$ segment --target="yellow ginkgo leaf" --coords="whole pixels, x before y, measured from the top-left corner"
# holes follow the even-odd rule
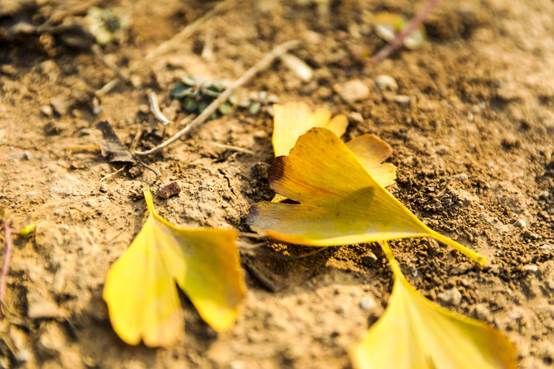
[[[294,146],[298,138],[312,128],[317,127],[324,127],[335,133],[339,138],[344,133],[348,124],[347,118],[343,115],[339,115],[332,117],[330,112],[327,108],[319,107],[313,110],[306,103],[294,102],[290,102],[282,105],[277,104],[273,106],[274,116],[273,140],[273,145],[275,156],[279,156],[288,155],[290,151]]]
[[[496,369],[516,369],[516,352],[514,347],[502,333],[478,321],[450,311],[427,299],[411,286],[403,275],[386,242],[380,242],[394,274],[394,285],[387,309],[379,320],[373,325],[365,336],[350,352],[355,369]]]
[[[393,151],[390,145],[375,135],[370,134],[366,134],[354,138],[345,144],[353,152],[364,167],[371,175],[375,181],[379,183],[381,186],[386,187],[393,184],[396,178],[396,167],[390,163],[382,163],[392,155]]]
[[[294,146],[298,138],[312,128],[317,127],[327,128],[339,137],[343,135],[349,122],[344,115],[338,115],[332,118],[329,109],[321,107],[312,110],[306,103],[290,102],[282,105],[274,105],[273,145],[275,156],[287,155]],[[358,157],[366,169],[371,172],[375,180],[385,187],[393,184],[396,177],[396,167],[389,163],[383,163],[392,153],[392,148],[384,141],[374,135],[367,134],[355,138],[348,142],[348,146]],[[287,198],[276,194],[272,202],[281,202]]]
[[[297,143],[288,156],[276,158],[270,173],[270,185],[277,194],[300,203],[298,204],[264,202],[258,203],[252,208],[248,222],[254,230],[276,239],[297,244],[316,246],[330,246],[379,241],[402,238],[431,237],[452,247],[482,264],[486,264],[486,259],[467,247],[430,229],[375,180],[365,168],[363,163],[335,134],[324,128],[313,128],[298,139]]]
[[[245,294],[245,288],[236,241],[237,234],[235,230],[223,228],[181,227],[173,224],[159,215],[154,208],[151,194],[147,189],[144,194],[149,214],[148,219],[126,252],[111,266],[106,281],[103,296],[108,306],[110,319],[117,334],[128,344],[138,344],[142,339],[147,346],[166,346],[175,342],[184,330],[182,313],[176,283],[187,295],[198,311],[201,317],[216,331],[223,331],[231,327],[237,317],[239,305]]]

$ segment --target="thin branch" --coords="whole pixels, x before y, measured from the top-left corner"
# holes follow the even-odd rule
[[[373,64],[378,64],[389,56],[402,46],[405,39],[416,30],[429,15],[434,8],[439,4],[441,0],[428,0],[421,10],[417,13],[397,36],[385,47],[378,52],[375,56],[371,58],[370,63]]]
[[[4,225],[4,242],[5,246],[4,251],[4,257],[3,262],[2,269],[0,273],[0,318],[3,317],[3,313],[2,308],[4,302],[4,298],[6,289],[9,266],[10,261],[13,247],[12,234],[12,229],[6,216],[3,221]]]
[[[255,75],[269,67],[274,60],[298,45],[300,41],[292,40],[276,46],[272,51],[267,54],[257,63],[249,69],[238,79],[234,82],[207,107],[189,124],[163,143],[147,151],[134,151],[135,155],[143,156],[153,154],[159,151],[173,143],[191,131],[204,123],[218,108],[224,102],[240,87],[250,81]]]

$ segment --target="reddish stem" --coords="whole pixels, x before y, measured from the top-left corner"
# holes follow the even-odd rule
[[[0,318],[4,317],[3,316],[2,308],[7,282],[7,278],[9,269],[9,265],[11,257],[13,247],[12,234],[12,230],[7,219],[4,219],[4,241],[5,245],[4,252],[4,256],[2,268],[0,275]]]
[[[385,47],[378,52],[371,60],[371,64],[378,64],[389,56],[394,52],[401,47],[405,39],[413,32],[417,29],[428,16],[434,8],[438,5],[441,0],[428,0],[422,9],[417,13],[397,36]]]

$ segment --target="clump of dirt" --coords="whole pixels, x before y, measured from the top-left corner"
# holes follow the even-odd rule
[[[323,2],[295,1],[241,1],[216,13],[174,49],[157,57],[106,95],[94,92],[221,2],[180,1],[140,2],[120,0],[112,2],[90,2],[131,18],[124,40],[93,52],[92,45],[71,45],[62,30],[13,34],[13,25],[22,20],[37,26],[51,18],[54,26],[84,17],[88,11],[76,2],[55,1],[0,13],[0,206],[9,209],[15,227],[37,223],[35,236],[17,240],[8,281],[5,317],[0,323],[0,368],[329,368],[349,367],[346,351],[383,312],[391,288],[391,275],[379,250],[370,244],[318,250],[274,243],[241,253],[250,292],[238,322],[230,333],[219,336],[203,323],[186,300],[185,339],[170,349],[158,350],[124,345],[111,329],[101,294],[107,268],[123,252],[143,223],[145,210],[140,189],[177,182],[180,193],[155,202],[161,213],[176,223],[213,226],[231,225],[248,232],[244,221],[251,203],[273,197],[267,183],[267,170],[273,158],[271,143],[271,117],[265,109],[253,114],[242,110],[211,120],[186,139],[120,174],[95,151],[74,150],[99,143],[96,122],[107,120],[126,147],[136,142],[145,150],[181,128],[186,114],[169,93],[175,82],[186,76],[213,81],[233,80],[279,42],[299,38],[303,44],[292,53],[312,68],[313,78],[306,82],[278,61],[239,92],[241,96],[273,94],[281,101],[304,100],[349,115],[348,137],[374,132],[392,145],[399,176],[393,194],[431,226],[491,257],[491,266],[480,269],[460,255],[430,240],[397,241],[392,245],[412,283],[429,298],[502,329],[517,344],[521,368],[548,368],[554,360],[552,343],[554,275],[553,249],[554,163],[552,156],[554,129],[553,3],[545,0],[528,3],[493,1],[442,4],[425,24],[429,39],[420,50],[403,50],[377,66],[369,66],[366,58],[385,44],[374,33],[370,20],[374,11],[389,10],[412,16],[415,10],[412,3],[404,0]],[[172,122],[165,130],[149,110],[146,90],[157,92],[161,108]],[[364,92],[348,102],[336,92],[335,85],[365,86]]]

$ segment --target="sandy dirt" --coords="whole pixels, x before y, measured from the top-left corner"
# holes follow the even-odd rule
[[[554,357],[554,235],[553,231],[554,189],[554,4],[551,0],[443,2],[425,24],[429,40],[418,50],[400,52],[377,66],[367,66],[367,57],[384,45],[370,27],[371,12],[386,10],[412,16],[416,8],[410,1],[331,1],[328,11],[312,2],[243,1],[211,18],[176,49],[155,59],[133,77],[139,88],[123,84],[100,99],[101,113],[94,114],[93,93],[116,75],[89,49],[70,48],[56,34],[28,35],[0,42],[0,206],[9,209],[14,227],[36,222],[36,235],[16,242],[8,283],[4,320],[0,320],[0,368],[171,368],[320,368],[350,368],[346,351],[383,312],[391,287],[391,275],[378,246],[362,245],[329,248],[315,254],[310,248],[273,244],[241,252],[249,293],[236,326],[228,334],[218,335],[203,323],[185,297],[186,332],[182,341],[167,350],[126,346],[112,331],[101,295],[107,268],[123,252],[143,224],[145,208],[140,189],[177,181],[182,189],[178,196],[155,202],[162,214],[177,223],[208,226],[231,225],[248,232],[245,221],[250,205],[273,195],[267,184],[267,170],[272,160],[271,115],[264,111],[254,115],[241,111],[211,121],[158,156],[146,158],[145,163],[160,175],[142,167],[104,179],[116,169],[95,153],[68,151],[67,147],[96,144],[100,138],[94,124],[107,119],[125,144],[130,145],[138,130],[143,132],[139,147],[148,148],[161,141],[162,129],[147,107],[146,90],[156,91],[163,111],[173,120],[164,137],[177,131],[185,115],[169,97],[169,90],[178,79],[188,74],[213,80],[233,80],[277,44],[297,37],[303,44],[292,53],[311,65],[315,78],[305,83],[279,61],[242,89],[241,94],[267,92],[283,102],[300,100],[327,106],[350,117],[347,137],[374,132],[393,146],[399,178],[391,191],[426,223],[492,258],[489,267],[479,268],[459,254],[429,240],[394,241],[393,248],[412,283],[428,297],[456,311],[475,317],[501,329],[517,344],[521,369],[552,368]],[[103,47],[104,56],[123,70],[216,5],[216,1],[103,1],[103,5],[131,18],[127,36],[120,44]],[[342,84],[355,80],[367,86],[370,94],[349,104],[336,93]],[[381,91],[375,84],[377,75],[393,76],[398,85],[397,91]],[[59,0],[50,2],[35,22],[71,3]],[[235,145],[253,152],[239,152],[213,144]],[[201,56],[206,43],[212,43],[212,57]],[[0,30],[12,19],[0,17]]]

